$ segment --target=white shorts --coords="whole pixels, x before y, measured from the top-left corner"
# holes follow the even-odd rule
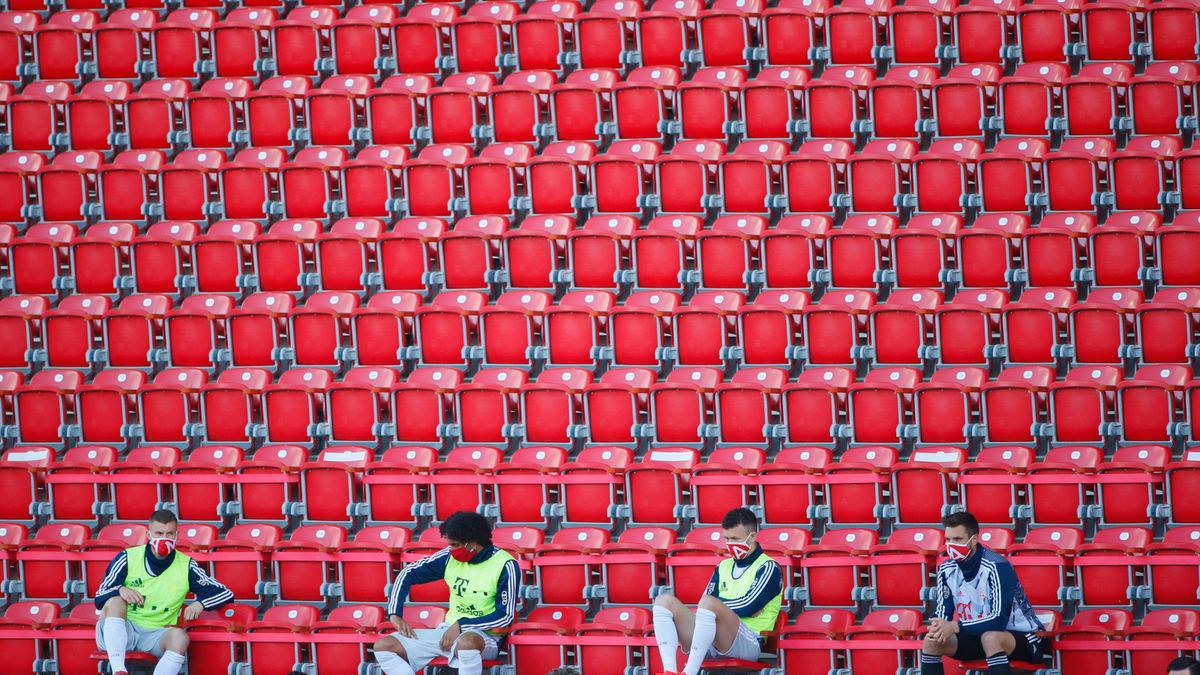
[[[126,619],[127,644],[124,648],[128,651],[146,652],[160,658],[165,652],[162,646],[162,638],[168,628],[145,628]],[[96,625],[96,642],[99,649],[107,651],[103,634],[103,624],[106,618],[100,618]]]
[[[442,651],[439,643],[441,634],[449,628],[449,624],[443,624],[435,630],[439,631],[435,637],[422,639],[409,638],[393,632],[390,636],[397,639],[403,647],[407,656],[406,661],[413,670],[419,672],[432,661],[440,656],[448,659],[448,666],[454,668],[458,666],[457,651],[457,642],[452,646],[450,651]],[[480,635],[484,641],[484,647],[481,653],[483,660],[494,660],[498,655],[499,651],[498,644],[495,638],[483,632],[467,628],[461,634],[474,633]]]
[[[727,658],[748,661],[758,661],[761,654],[761,643],[758,635],[743,622],[739,622],[739,628],[732,644],[725,652],[719,651],[714,644],[710,647],[708,656],[712,658]]]

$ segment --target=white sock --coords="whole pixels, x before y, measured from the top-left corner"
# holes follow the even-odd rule
[[[482,675],[483,667],[482,653],[478,650],[462,650],[457,652],[459,664],[458,671],[459,675]]]
[[[112,672],[119,672],[128,671],[125,662],[128,640],[125,618],[110,617],[103,619],[102,633]]]
[[[677,655],[679,648],[679,639],[672,611],[664,607],[655,605],[652,612],[654,633],[663,665],[663,669],[668,672],[677,672]]]
[[[393,652],[376,650],[374,653],[377,662],[386,675],[415,675],[415,672],[403,658]]]
[[[186,657],[182,654],[171,651],[166,651],[160,659],[153,672],[153,675],[178,675],[186,661]]]
[[[682,675],[698,675],[703,663],[716,636],[716,615],[710,610],[701,608],[696,611],[695,627],[687,662]]]

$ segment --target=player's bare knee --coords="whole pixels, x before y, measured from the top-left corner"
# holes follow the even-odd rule
[[[477,633],[471,632],[460,634],[457,643],[458,650],[472,650],[481,651],[484,647],[484,641],[482,636]]]
[[[390,636],[385,636],[375,641],[373,648],[374,651],[386,651],[397,655],[401,658],[406,659],[407,655],[401,643],[396,639]]]
[[[922,647],[921,651],[925,654],[939,656],[944,654],[945,645],[932,638],[933,637],[926,636],[923,641]]]
[[[164,634],[162,640],[163,646],[165,650],[182,654],[186,652],[191,641],[185,631],[177,628],[170,628]]]
[[[703,596],[698,604],[698,608],[707,610],[715,613],[723,604],[721,600],[713,596],[706,595]]]
[[[1009,652],[1015,646],[1009,633],[1002,631],[991,631],[983,633],[981,637],[981,643],[986,654],[991,655],[1002,651]]]
[[[655,606],[663,607],[668,609],[672,609],[674,605],[679,602],[673,594],[669,592],[663,592],[655,598],[654,603]]]
[[[108,618],[114,617],[119,618],[124,618],[127,613],[127,602],[119,596],[114,596],[105,602],[101,610],[101,616]]]

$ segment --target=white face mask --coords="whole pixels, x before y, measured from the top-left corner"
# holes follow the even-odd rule
[[[739,560],[743,559],[749,555],[753,548],[749,541],[753,535],[748,535],[745,539],[739,542],[726,542],[726,549],[735,560]]]

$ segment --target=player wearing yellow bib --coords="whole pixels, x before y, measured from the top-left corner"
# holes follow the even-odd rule
[[[129,650],[149,652],[160,658],[153,675],[177,675],[184,665],[189,641],[185,631],[174,627],[181,613],[187,621],[197,618],[203,611],[216,609],[233,600],[233,593],[209,575],[191,558],[174,550],[178,524],[175,514],[160,509],[152,514],[148,526],[149,541],[146,545],[131,547],[121,552],[110,562],[100,586],[95,593],[95,604],[101,615],[96,628],[96,640],[99,648],[107,652],[109,663],[114,675],[126,675],[125,655]],[[185,599],[190,591],[198,600],[184,609]]]
[[[688,651],[687,662],[680,675],[698,675],[706,656],[755,661],[760,657],[762,634],[774,627],[780,610],[782,597],[782,572],[778,564],[766,554],[756,542],[758,524],[753,512],[744,508],[736,508],[726,514],[721,524],[727,549],[731,556],[718,564],[695,614],[669,592],[655,598],[653,613],[654,632],[665,672],[660,675],[677,675],[677,654],[681,645]]]
[[[476,513],[463,511],[452,514],[438,528],[448,544],[446,548],[404,568],[394,583],[387,612],[397,631],[374,642],[375,659],[386,675],[414,675],[435,658],[446,657],[451,668],[457,668],[460,675],[481,675],[484,660],[495,658],[499,650],[494,632],[511,624],[515,617],[520,581],[519,567],[511,555],[493,545],[488,520]],[[432,635],[418,637],[401,616],[411,585],[431,582],[444,578],[450,590],[450,601],[445,623]]]

